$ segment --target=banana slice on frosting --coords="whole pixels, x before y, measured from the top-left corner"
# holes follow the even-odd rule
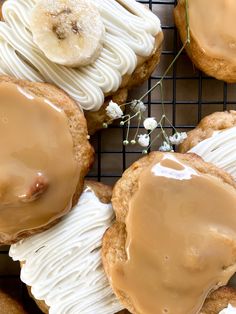
[[[70,67],[75,67],[84,66],[92,63],[99,57],[102,47],[105,35],[105,28],[98,9],[88,0],[39,0],[33,8],[31,16],[31,30],[33,34],[33,40],[44,53],[48,59],[58,64]]]

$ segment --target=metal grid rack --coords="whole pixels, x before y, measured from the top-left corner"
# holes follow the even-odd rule
[[[164,102],[168,117],[176,129],[187,131],[195,127],[201,118],[213,112],[225,110],[236,109],[236,85],[221,82],[206,76],[195,68],[185,53],[183,53],[165,78],[163,84]],[[122,139],[125,134],[125,129],[116,124],[97,134],[92,140],[96,150],[96,162],[94,167],[89,176],[105,183],[113,184],[122,174],[122,173],[131,163],[139,158],[141,150],[138,146],[131,147],[131,146],[126,147],[122,146]],[[174,25],[173,16],[173,9],[177,2],[172,0],[156,1],[150,1],[141,0],[140,2],[144,3],[160,17],[165,39],[160,63],[157,69],[148,81],[142,88],[137,89],[130,94],[130,99],[135,99],[154,84],[160,79],[165,70],[181,47],[182,44],[179,39],[177,30]],[[160,94],[157,88],[153,93],[146,98],[145,102],[148,106],[148,116],[160,117],[161,109],[161,103]],[[155,151],[158,147],[158,142],[151,148]],[[166,131],[170,133],[172,131],[170,127],[166,127]],[[132,128],[136,128],[135,123]]]
[[[213,112],[225,110],[236,109],[236,84],[227,84],[206,76],[195,68],[185,53],[183,53],[163,81],[163,92],[165,108],[169,119],[176,129],[187,131],[195,127],[201,118]],[[130,164],[141,157],[141,149],[137,146],[130,146],[124,147],[122,143],[126,130],[117,124],[115,124],[107,129],[97,133],[91,140],[96,150],[96,159],[95,164],[89,175],[90,178],[110,184],[114,184]],[[148,6],[155,13],[160,17],[165,38],[164,41],[162,55],[160,63],[156,70],[149,80],[140,89],[140,87],[130,93],[130,99],[136,99],[160,79],[165,70],[182,45],[178,37],[178,32],[174,26],[173,17],[173,9],[177,1],[170,0],[156,1],[150,1],[141,0],[142,3]],[[8,257],[8,248],[0,248],[0,288],[7,288],[9,292],[17,295],[22,298],[30,314],[34,314],[41,313],[33,303],[28,296],[24,285],[20,283],[19,276],[19,268]],[[147,114],[158,118],[161,113],[161,103],[160,94],[157,88],[144,100],[148,107]],[[131,126],[131,132],[135,132],[136,126],[135,123]],[[166,127],[166,132],[170,134],[172,131],[171,127]],[[158,142],[151,148],[155,151],[158,147]]]

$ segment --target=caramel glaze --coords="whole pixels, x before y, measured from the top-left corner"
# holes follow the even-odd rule
[[[73,195],[75,191],[79,172],[73,153],[73,141],[69,129],[67,118],[64,112],[46,99],[34,97],[23,89],[12,83],[1,83],[0,86],[0,240],[11,241],[18,233],[36,228],[42,227],[64,214],[70,208]]]
[[[129,297],[135,309],[135,313],[144,314],[195,314],[199,312],[209,292],[227,283],[236,270],[236,192],[233,187],[224,183],[218,178],[205,174],[200,173],[178,159],[172,154],[167,154],[162,157],[161,161],[155,161],[141,173],[138,184],[138,189],[130,201],[128,214],[126,218],[126,228],[127,234],[126,245],[127,261],[115,263],[111,269],[110,278],[113,286],[123,294]]]
[[[236,23],[235,19],[236,13],[236,0],[189,0],[189,17],[191,34],[198,43],[198,44],[206,54],[215,58],[222,58],[236,63],[235,54],[236,56]]]

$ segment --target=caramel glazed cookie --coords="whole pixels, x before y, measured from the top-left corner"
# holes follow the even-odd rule
[[[184,153],[189,152],[195,153],[203,158],[205,161],[210,162],[223,169],[231,175],[236,181],[236,149],[235,151],[236,143],[236,111],[231,111],[227,112],[217,112],[210,115],[202,119],[202,120],[196,128],[188,133],[187,139],[181,144],[179,148],[180,152]]]
[[[67,92],[85,111],[88,123],[89,135],[102,127],[103,122],[110,120],[106,115],[106,107],[111,99],[120,105],[126,101],[128,90],[134,86],[143,82],[150,76],[159,61],[163,36],[159,18],[143,5],[133,0],[68,0],[64,1],[40,0],[7,0],[2,7],[2,13],[4,21],[0,23],[0,73],[7,74],[32,81],[49,82],[53,83]],[[81,42],[85,43],[81,47]],[[42,23],[45,27],[41,27]]]
[[[83,182],[93,160],[93,150],[88,141],[87,125],[83,113],[74,102],[60,89],[45,83],[34,83],[4,76],[0,78],[0,105],[1,109],[0,120],[0,144],[1,148],[0,161],[0,244],[11,244],[23,238],[44,230],[52,226],[75,205],[83,189]]]
[[[236,227],[236,183],[227,173],[211,164],[205,162],[195,154],[176,154],[155,152],[137,161],[125,172],[114,188],[112,202],[116,215],[116,222],[109,228],[104,237],[102,251],[104,267],[113,290],[123,305],[132,313],[136,314],[144,313],[193,314],[202,313],[206,314],[235,313],[235,291],[230,288],[217,289],[227,283],[236,270]]]
[[[235,21],[236,7],[236,1],[220,0],[188,0],[189,22],[189,27],[191,39],[190,44],[186,45],[186,50],[190,58],[197,67],[207,74],[221,80],[228,82],[236,82],[236,63],[235,59],[236,51],[236,25]],[[187,38],[186,25],[186,0],[178,0],[178,4],[174,11],[175,22],[180,34],[181,39],[184,43]]]

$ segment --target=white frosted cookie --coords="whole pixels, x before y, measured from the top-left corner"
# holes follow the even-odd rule
[[[110,225],[114,217],[114,214],[110,203],[104,203],[100,200],[103,193],[108,202],[108,195],[110,192],[108,187],[99,185],[93,183],[92,188],[86,187],[78,203],[70,213],[66,216],[55,226],[47,231],[19,242],[11,246],[9,255],[15,260],[22,262],[21,277],[22,281],[31,287],[31,294],[38,304],[45,313],[56,314],[64,314],[91,313],[112,314],[117,312],[122,309],[109,284],[102,266],[101,251],[101,246],[103,234]],[[37,302],[37,300],[41,300],[45,302]]]
[[[188,137],[180,147],[180,151],[184,153],[187,152],[195,153],[203,158],[205,161],[210,162],[223,169],[233,176],[236,181],[236,151],[235,147],[236,143],[236,113],[234,110],[229,112],[217,112],[210,115],[204,118],[199,124],[196,128],[188,133]]]
[[[36,22],[32,25],[32,13],[37,1],[33,0],[6,0],[2,9],[2,13],[4,22],[0,22],[0,74],[6,74],[33,81],[51,82],[57,85],[68,93],[84,110],[96,112],[102,108],[107,96],[111,97],[121,90],[129,88],[133,85],[140,83],[151,74],[159,60],[161,44],[163,37],[159,18],[143,5],[133,0],[94,0],[90,1],[99,15],[105,31],[101,30],[102,46],[96,52],[96,57],[91,64],[76,68],[66,67],[50,61],[36,43],[32,33],[32,26],[34,30]],[[47,55],[53,56],[53,50],[56,49],[54,40],[51,44],[51,52],[49,38],[44,38],[47,43]],[[63,3],[72,2],[74,0],[67,0]],[[37,38],[41,36],[37,32]],[[37,26],[37,31],[41,30]],[[43,0],[47,2],[52,0]]]

